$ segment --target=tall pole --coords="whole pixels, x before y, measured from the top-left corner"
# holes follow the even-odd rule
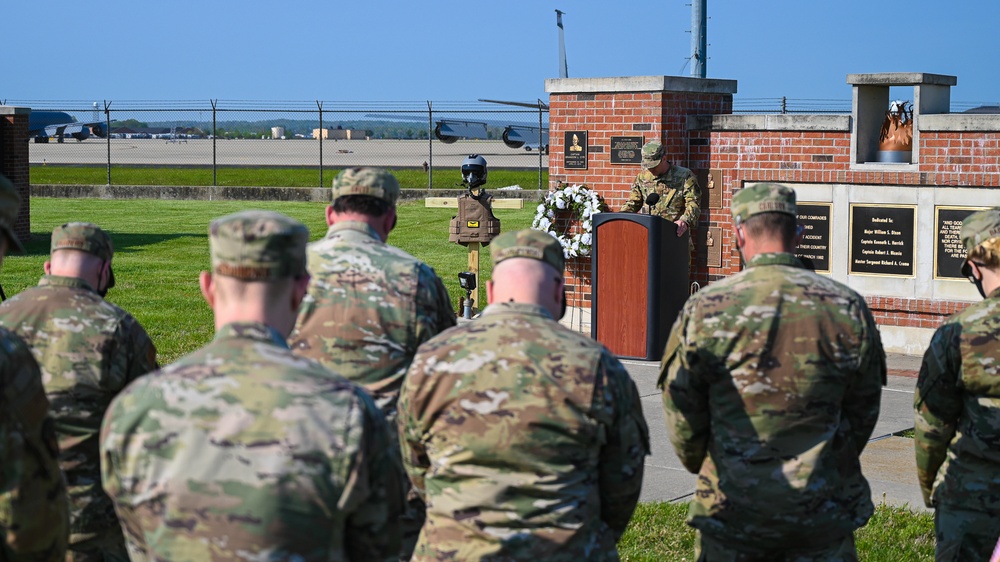
[[[707,0],[692,0],[691,49],[691,77],[706,78],[707,74]]]
[[[562,20],[562,15],[565,13],[557,9],[555,11],[557,15],[557,26],[559,30],[559,78],[568,78],[568,70],[564,36],[564,30]]]

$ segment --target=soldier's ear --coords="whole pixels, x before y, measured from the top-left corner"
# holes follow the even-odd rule
[[[486,290],[487,304],[492,304],[494,301],[494,289],[493,280],[486,281]]]
[[[332,226],[334,223],[334,213],[333,204],[327,206],[325,213],[325,215],[327,226]]]
[[[307,292],[310,279],[310,275],[307,273],[293,279],[292,302],[291,301],[292,310],[297,313]]]
[[[43,270],[46,275],[50,275],[51,273],[51,261],[47,260],[46,260],[43,265]]]
[[[199,276],[199,285],[203,296],[210,307],[214,309],[214,305],[216,300],[215,291],[215,286],[213,281],[211,272],[206,271],[202,271]]]

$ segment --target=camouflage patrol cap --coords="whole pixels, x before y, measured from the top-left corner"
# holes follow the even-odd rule
[[[552,266],[562,275],[565,265],[563,249],[558,240],[547,232],[531,229],[519,230],[521,231],[507,232],[499,235],[489,245],[494,266],[507,259],[514,258],[529,258],[539,260]]]
[[[794,190],[782,184],[760,183],[740,190],[733,195],[731,206],[732,215],[737,225],[741,224],[751,217],[760,213],[775,212],[787,214],[793,217],[797,216],[796,195]]]
[[[660,164],[664,155],[664,149],[661,142],[653,140],[646,143],[641,149],[642,161],[642,169],[650,169],[655,167]]]
[[[96,256],[106,261],[111,260],[114,252],[113,244],[108,234],[95,224],[84,222],[71,222],[58,226],[53,230],[51,238],[51,251],[66,249],[82,251]]]
[[[8,239],[8,249],[13,251],[24,252],[24,248],[18,238],[15,234],[13,228],[15,224],[20,204],[20,198],[13,184],[4,176],[0,174],[0,232]]]
[[[966,251],[966,260],[970,259],[972,253],[981,246],[989,246],[986,250],[1000,250],[1000,224],[1000,208],[992,208],[973,213],[964,219],[960,233],[960,240]],[[971,269],[967,261],[962,265],[962,273],[967,276],[971,274]]]
[[[306,247],[309,237],[308,229],[301,223],[280,213],[265,211],[244,211],[216,219],[210,224],[209,237],[212,268],[213,273],[249,281],[271,281],[303,275],[306,271]]]
[[[975,248],[993,238],[1000,237],[1000,207],[979,211],[969,215],[963,221],[960,236],[961,241],[967,253],[971,253]]]
[[[394,207],[400,196],[400,187],[396,178],[388,171],[376,168],[364,167],[356,167],[343,170],[333,181],[332,188],[332,200],[348,195],[366,195],[382,199]]]
[[[72,222],[58,226],[52,231],[50,253],[59,250],[75,250],[85,252],[98,257],[104,261],[111,261],[114,253],[113,244],[109,235],[96,224],[84,222]],[[110,276],[107,289],[115,286],[114,270],[110,270]]]

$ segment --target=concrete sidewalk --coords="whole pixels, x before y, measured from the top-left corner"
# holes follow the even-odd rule
[[[887,357],[889,370],[888,385],[883,388],[880,415],[871,439],[861,457],[863,471],[870,484],[874,502],[908,507],[926,512],[917,480],[912,439],[895,436],[898,432],[913,428],[913,393],[922,357],[889,353]],[[646,463],[641,501],[688,501],[693,493],[696,477],[685,470],[677,458],[667,435],[660,393],[656,387],[659,365],[653,362],[622,360],[638,387],[642,400],[643,411],[649,427],[652,452]]]

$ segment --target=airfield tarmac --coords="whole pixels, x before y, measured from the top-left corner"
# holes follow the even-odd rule
[[[362,165],[392,168],[422,168],[424,161],[436,168],[457,168],[469,154],[483,155],[492,168],[538,169],[540,160],[543,168],[548,168],[548,156],[535,150],[511,149],[500,141],[469,140],[446,144],[436,140],[430,142],[426,140],[325,140],[322,144],[322,163],[324,167],[339,168]],[[52,142],[41,144],[29,142],[29,161],[31,165],[107,165],[109,158],[112,165],[176,166],[213,166],[213,139],[172,140],[158,139],[110,139],[91,138],[81,142],[70,139],[63,143]],[[216,148],[215,163],[219,166],[320,166],[320,141],[313,139],[272,140],[268,139],[219,139],[215,141]]]

